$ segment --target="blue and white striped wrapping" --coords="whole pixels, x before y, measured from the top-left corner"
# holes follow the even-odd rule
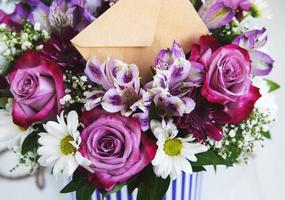
[[[181,177],[178,178],[170,184],[169,190],[167,192],[163,200],[200,200],[200,192],[202,176],[202,173],[195,173],[192,175],[190,175],[183,173]],[[136,200],[137,193],[136,189],[132,195],[128,195],[127,188],[128,187],[123,187],[121,190],[111,195],[109,195],[104,199],[109,200]],[[101,195],[97,190],[93,195],[90,200],[102,200]],[[75,193],[73,193],[72,196],[72,200],[76,200]]]

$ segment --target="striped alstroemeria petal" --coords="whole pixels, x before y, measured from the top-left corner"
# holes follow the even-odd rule
[[[254,75],[259,76],[263,76],[267,75],[271,72],[273,67],[274,61],[269,55],[260,51],[259,51],[253,50],[255,51],[250,51],[250,56],[252,63],[252,68],[251,73]]]
[[[207,5],[207,1],[201,8],[201,13],[199,10],[199,13],[202,19],[209,29],[214,29],[219,28],[229,23],[233,19],[234,15],[234,13],[232,9],[228,7],[225,6],[223,2],[217,2],[215,3],[211,6]],[[204,6],[210,7],[205,11]]]

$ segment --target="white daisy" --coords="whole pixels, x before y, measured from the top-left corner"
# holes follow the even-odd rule
[[[195,143],[193,142],[195,139],[191,137],[185,138],[176,137],[178,133],[177,127],[175,125],[172,120],[168,121],[162,120],[162,122],[157,121],[152,119],[151,124],[151,129],[153,133],[158,140],[157,142],[158,148],[154,159],[151,164],[154,166],[154,171],[156,175],[166,179],[169,175],[172,180],[176,179],[183,171],[192,175],[193,171],[191,165],[189,161],[196,162],[197,160],[195,154],[201,153],[207,151],[208,149],[207,147],[199,143]]]
[[[27,135],[31,132],[30,129],[26,130],[14,124],[12,119],[12,115],[6,110],[0,110],[0,144],[2,148],[7,148],[11,149],[16,146],[19,146]]]
[[[44,126],[46,132],[40,133],[39,144],[42,145],[37,152],[40,156],[38,161],[41,166],[49,167],[53,167],[52,172],[56,177],[62,174],[66,176],[71,176],[76,169],[80,165],[88,169],[89,164],[90,166],[90,161],[82,157],[82,155],[77,151],[81,142],[80,133],[78,129],[79,124],[78,115],[75,111],[70,111],[67,116],[67,122],[66,124],[63,112],[57,118],[58,122],[50,121]]]
[[[253,17],[263,18],[270,19],[272,18],[272,13],[270,9],[269,10],[269,5],[267,1],[268,0],[252,0],[251,5],[251,6],[250,10],[253,15]]]

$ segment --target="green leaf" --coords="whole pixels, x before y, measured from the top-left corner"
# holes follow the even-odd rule
[[[270,131],[261,131],[261,135],[268,139],[271,139],[271,135]]]
[[[79,188],[76,192],[76,199],[79,200],[89,200],[94,192],[95,190],[94,186],[92,184],[88,182],[88,183],[85,184]]]
[[[62,193],[69,193],[75,191],[76,191],[81,187],[86,184],[89,183],[86,176],[78,170],[76,170],[73,175],[73,177],[70,183],[69,183],[59,192]]]
[[[123,188],[126,184],[127,183],[122,183],[124,184],[120,184],[115,187],[111,192],[103,191],[101,191],[101,193],[103,197],[103,200],[109,193],[110,195],[117,192]]]
[[[127,189],[128,187],[128,193],[131,194],[132,194],[135,189],[138,188],[141,182],[141,174],[140,174],[135,177],[135,178],[128,182]]]
[[[38,147],[39,146],[38,141],[38,139],[39,137],[37,132],[32,132],[31,134],[27,136],[23,142],[21,151],[22,155],[25,155],[26,153],[35,151]]]
[[[8,102],[7,98],[0,98],[0,108],[1,108],[5,109],[6,107],[6,105]]]
[[[280,85],[271,80],[267,79],[263,79],[267,82],[267,84],[269,87],[269,92],[272,92],[280,88]]]
[[[202,166],[192,166],[192,168],[193,172],[197,172],[206,171],[206,169]]]
[[[201,0],[190,0],[193,5],[197,10],[202,4]]]
[[[197,162],[191,162],[191,165],[194,167],[199,166],[216,165],[222,165],[231,166],[232,164],[227,161],[220,156],[216,154],[213,150],[212,151],[211,149],[206,152],[202,153],[196,155],[197,159],[198,159]]]
[[[148,167],[144,172],[142,178],[142,180],[140,184],[138,189],[138,193],[137,200],[160,200],[163,198],[169,187],[170,182],[170,178],[164,179],[161,178],[156,176],[154,173],[152,168],[150,167]]]

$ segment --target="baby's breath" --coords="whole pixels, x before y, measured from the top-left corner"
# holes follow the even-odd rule
[[[255,146],[259,143],[262,147],[265,139],[270,137],[270,133],[268,131],[269,126],[276,120],[271,117],[265,113],[261,112],[256,108],[249,118],[247,120],[236,126],[230,125],[226,125],[223,130],[224,134],[223,141],[214,145],[219,154],[225,159],[233,163],[247,162],[249,157],[254,151]]]
[[[42,30],[41,29],[40,24],[37,24],[33,25],[27,22],[25,22],[23,28],[19,33],[15,31],[10,29],[5,25],[0,25],[0,74],[5,74],[8,70],[9,72],[9,67],[14,60],[25,51],[30,49],[39,50],[42,48],[42,42],[48,39],[48,35],[46,31]]]

